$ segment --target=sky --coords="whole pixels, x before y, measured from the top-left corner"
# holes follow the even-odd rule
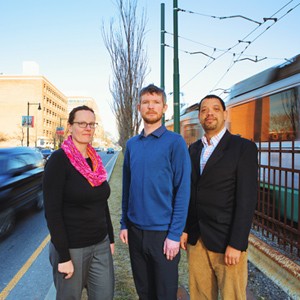
[[[299,36],[300,20],[300,1],[276,0],[253,0],[249,1],[223,0],[208,1],[188,0],[178,0],[178,30],[180,89],[180,102],[189,105],[196,103],[208,93],[214,93],[224,98],[229,94],[222,93],[228,91],[234,84],[240,81],[275,65],[282,63],[300,53],[300,40]],[[107,30],[111,19],[118,23],[118,12],[113,0],[53,0],[49,1],[33,0],[0,0],[0,73],[8,75],[22,74],[22,65],[24,61],[35,61],[39,66],[40,74],[44,76],[62,92],[66,95],[81,95],[93,97],[97,102],[104,128],[114,136],[118,136],[114,116],[110,107],[112,100],[109,87],[112,77],[110,57],[103,42],[102,33],[103,25]],[[167,118],[172,115],[173,109],[173,1],[138,0],[137,18],[141,17],[141,11],[145,9],[147,21],[144,48],[147,54],[149,71],[143,86],[153,83],[159,86],[161,80],[160,75],[161,57],[160,53],[161,29],[161,3],[165,3],[165,89],[168,99],[168,107]],[[277,18],[276,22],[272,19],[264,21],[264,18]],[[227,18],[240,15],[244,17]]]

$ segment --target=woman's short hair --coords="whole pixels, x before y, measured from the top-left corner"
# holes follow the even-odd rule
[[[76,112],[83,110],[90,111],[94,114],[95,114],[93,109],[85,105],[81,105],[83,106],[80,106],[73,108],[71,112],[69,113],[68,122],[68,123],[72,125],[74,121]]]

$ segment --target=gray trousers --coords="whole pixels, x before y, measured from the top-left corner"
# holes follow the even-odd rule
[[[108,237],[99,243],[88,247],[75,249],[69,249],[74,268],[74,275],[69,279],[64,278],[65,274],[58,272],[58,263],[59,259],[58,254],[53,244],[51,242],[49,247],[50,261],[53,268],[53,277],[56,290],[56,300],[80,300],[81,298],[83,288],[87,287],[88,299],[91,300],[109,300],[113,299],[114,293],[114,275],[113,262],[110,247],[110,243]]]

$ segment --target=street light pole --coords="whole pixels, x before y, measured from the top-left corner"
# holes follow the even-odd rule
[[[27,131],[27,147],[29,147],[29,108],[30,104],[31,103],[27,102],[27,117],[26,121]]]
[[[160,76],[160,88],[164,90],[165,90],[165,4],[163,3],[161,3],[161,49],[160,47],[161,53],[161,57]],[[163,125],[165,122],[165,114],[163,114],[163,120],[162,118]]]
[[[178,5],[177,0],[173,0],[173,24],[174,30],[173,28],[174,58],[174,62],[173,87],[173,91],[174,121],[174,132],[180,133],[180,88],[179,81],[180,83],[179,70],[178,49]]]
[[[29,109],[30,105],[38,105],[38,110],[41,110],[41,107],[40,103],[33,103],[27,102],[27,121],[26,119],[27,123],[27,147],[29,147]]]

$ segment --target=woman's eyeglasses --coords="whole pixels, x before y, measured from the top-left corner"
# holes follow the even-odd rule
[[[98,125],[98,123],[94,123],[80,122],[73,122],[73,124],[79,124],[77,125],[81,128],[87,128],[88,126],[92,129],[95,129]]]

